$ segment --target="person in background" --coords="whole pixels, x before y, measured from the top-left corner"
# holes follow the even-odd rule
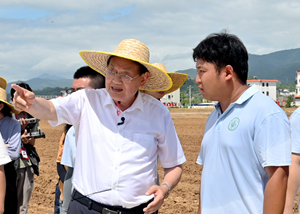
[[[257,86],[248,87],[247,83],[248,71],[248,53],[244,45],[238,37],[224,32],[208,35],[194,50],[193,55],[198,73],[196,80],[201,93],[205,99],[218,102],[214,110],[207,119],[205,130],[197,163],[203,166],[200,189],[199,213],[204,214],[237,213],[274,214],[282,214],[284,209],[289,165],[291,164],[291,145],[289,121],[285,112],[270,98],[258,91]]]
[[[66,134],[68,131],[72,126],[68,124],[65,124],[63,132],[59,142],[59,147],[56,161],[57,165],[57,172],[59,177],[58,179],[58,183],[56,184],[55,191],[54,210],[54,214],[61,214],[62,212],[63,196],[63,192],[64,180],[66,176],[67,166],[65,166],[61,164],[61,160],[63,152]]]
[[[63,152],[61,160],[61,165],[67,166],[67,170],[66,175],[64,180],[63,191],[63,197],[62,214],[66,214],[71,200],[71,196],[73,188],[72,181],[75,162],[76,153],[75,130],[73,126],[68,130],[65,139]],[[88,66],[83,66],[76,71],[73,76],[74,79],[71,90],[72,93],[83,89],[96,89],[105,88],[105,77]]]
[[[4,169],[4,165],[10,162],[11,162],[11,160],[7,152],[7,150],[3,141],[3,139],[1,133],[0,134],[0,214],[3,214],[4,212],[4,207],[6,188],[6,182]]]
[[[33,126],[39,126],[38,122],[28,124],[28,119],[33,118],[31,115],[23,111],[18,114],[12,114],[13,118],[19,121],[21,125],[21,141],[22,141],[21,145],[20,158],[15,161],[15,166],[17,175],[17,179],[16,186],[17,184],[18,206],[18,214],[26,214],[28,210],[28,206],[32,193],[34,185],[34,174],[39,175],[39,165],[40,159],[34,146],[35,144],[35,138],[29,136],[29,132],[30,133]],[[32,91],[31,87],[27,83],[21,82],[15,84],[30,91]],[[13,102],[15,90],[11,88],[11,99]]]
[[[300,107],[293,112],[293,113],[290,117],[291,141],[292,139],[292,164],[289,168],[289,174],[287,192],[286,197],[286,201],[285,205],[284,214],[293,214],[293,210],[295,198],[299,189],[300,183]],[[299,212],[300,205],[299,203],[298,205],[298,210]],[[299,202],[300,202],[300,196],[299,198]]]
[[[160,208],[172,189],[177,185],[180,180],[182,172],[182,165],[186,160],[169,111],[161,104],[149,96],[139,92],[139,88],[147,90],[168,90],[172,85],[170,77],[164,72],[158,68],[149,64],[150,53],[148,47],[140,41],[132,39],[126,39],[119,44],[113,53],[94,51],[81,51],[80,55],[90,67],[105,75],[106,89],[84,89],[65,97],[49,101],[40,98],[36,98],[34,94],[13,84],[12,87],[16,89],[18,98],[14,100],[14,107],[19,110],[25,110],[36,117],[49,120],[51,125],[56,126],[62,123],[68,123],[74,125],[77,149],[73,179],[74,189],[72,196],[72,200],[68,209],[68,214],[123,213],[149,214],[155,212]],[[155,169],[156,159],[158,154],[165,173],[162,185],[155,185]]]
[[[6,188],[4,212],[6,214],[16,214],[17,212],[18,203],[16,183],[16,171],[14,166],[14,162],[19,158],[21,145],[21,127],[19,122],[12,118],[12,113],[19,113],[7,100],[7,94],[5,90],[7,85],[6,80],[0,77],[0,131],[9,156],[12,161],[4,165],[5,176],[6,180]]]
[[[184,83],[188,77],[188,75],[186,74],[174,72],[175,73],[169,72],[167,72],[167,70],[165,66],[161,63],[152,63],[152,65],[157,67],[159,68],[168,74],[172,80],[173,84],[171,88],[169,90],[163,91],[159,91],[141,90],[141,91],[154,97],[159,100],[165,95],[173,92],[180,88]]]

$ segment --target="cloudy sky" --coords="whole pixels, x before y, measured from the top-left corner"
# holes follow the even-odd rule
[[[75,70],[85,64],[78,54],[79,50],[93,50],[109,52],[113,52],[120,41],[129,38],[138,39],[147,45],[151,51],[150,63],[160,62],[166,65],[169,72],[196,67],[190,55],[194,47],[209,34],[225,29],[241,38],[250,53],[255,54],[265,54],[286,49],[300,48],[300,0],[263,0],[198,0],[178,1],[170,0],[131,0],[125,1],[83,0],[40,0],[36,1],[28,0],[5,0],[0,2],[0,74],[9,81],[26,80],[47,73],[71,79]]]

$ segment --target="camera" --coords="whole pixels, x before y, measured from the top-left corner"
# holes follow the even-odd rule
[[[35,118],[29,118],[25,120],[28,121],[28,124],[35,123],[37,122],[37,119]]]

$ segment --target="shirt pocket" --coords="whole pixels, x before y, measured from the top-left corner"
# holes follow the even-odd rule
[[[154,137],[153,135],[148,134],[134,133],[133,136],[132,155],[139,159],[148,159],[155,155],[157,151],[157,142]]]

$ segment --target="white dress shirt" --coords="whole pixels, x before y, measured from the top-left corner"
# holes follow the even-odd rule
[[[162,167],[169,168],[182,164],[186,160],[180,143],[170,114],[166,107],[160,102],[149,95],[140,92],[132,105],[118,116],[117,113],[117,107],[106,90],[102,89],[95,90],[91,89],[86,89],[77,92],[69,96],[52,100],[57,113],[58,122],[49,121],[52,126],[67,123],[74,125],[77,147],[73,183],[76,190],[94,200],[101,203],[109,205],[118,205],[127,208],[131,208],[137,206],[150,200],[153,196],[146,196],[145,193],[151,186],[155,184],[155,166],[157,154],[159,155]],[[123,116],[125,120],[123,125],[117,125]],[[104,190],[110,190],[100,193],[95,193]]]

